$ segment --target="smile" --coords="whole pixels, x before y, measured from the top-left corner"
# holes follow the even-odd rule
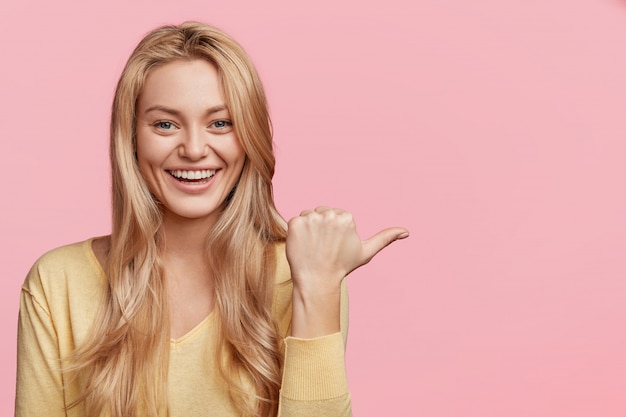
[[[205,182],[215,175],[216,170],[168,170],[167,172],[173,177],[179,181],[184,182]]]

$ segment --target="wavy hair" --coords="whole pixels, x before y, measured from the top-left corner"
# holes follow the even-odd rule
[[[129,59],[118,83],[112,109],[110,151],[112,174],[112,195],[113,221],[110,250],[105,267],[107,278],[104,300],[87,341],[77,349],[68,369],[80,376],[85,392],[70,407],[84,401],[88,416],[98,416],[107,411],[113,417],[137,416],[140,409],[150,416],[166,413],[167,375],[169,356],[169,306],[161,255],[164,237],[161,233],[162,215],[141,174],[135,156],[135,124],[136,104],[147,76],[154,68],[178,60],[204,59],[216,66],[235,132],[246,154],[246,160],[235,192],[230,195],[215,226],[207,231],[206,256],[211,274],[215,279],[215,309],[220,327],[217,351],[220,372],[238,409],[245,416],[264,417],[276,415],[281,378],[282,359],[280,341],[272,312],[275,264],[274,243],[286,239],[286,224],[275,208],[271,184],[275,165],[271,127],[265,95],[256,70],[244,51],[235,41],[218,29],[200,23],[188,22],[178,26],[165,26],[150,32],[138,45]]]

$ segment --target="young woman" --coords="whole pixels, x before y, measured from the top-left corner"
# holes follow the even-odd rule
[[[306,210],[286,224],[274,207],[271,182],[275,165],[266,99],[258,75],[241,47],[221,31],[196,22],[160,28],[147,35],[133,52],[118,83],[112,111],[110,151],[113,181],[113,227],[111,235],[56,249],[43,256],[32,269],[23,285],[19,326],[16,416],[185,416],[346,416],[351,415],[344,360],[347,314],[346,296],[341,283],[347,274],[367,262],[386,245],[409,234],[402,228],[386,229],[365,242],[358,238],[350,213],[326,207]]]

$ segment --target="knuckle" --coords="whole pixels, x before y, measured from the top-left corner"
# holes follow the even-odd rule
[[[351,225],[354,224],[354,219],[351,213],[347,212],[343,212],[342,214],[341,212],[340,218],[343,224],[347,225]]]
[[[296,226],[299,224],[300,224],[302,218],[300,217],[293,217],[295,218],[291,218],[288,222],[288,228],[291,228]]]

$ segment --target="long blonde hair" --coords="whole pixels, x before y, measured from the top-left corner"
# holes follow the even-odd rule
[[[229,388],[233,402],[244,416],[266,417],[276,414],[281,377],[280,341],[271,310],[274,281],[274,243],[285,239],[286,227],[273,202],[271,182],[275,166],[271,129],[265,95],[257,72],[242,48],[223,32],[204,24],[190,22],[177,26],[165,26],[150,32],[138,45],[129,59],[119,81],[113,104],[111,124],[111,146],[113,225],[110,251],[106,267],[107,281],[104,300],[87,343],[78,348],[68,369],[78,374],[85,392],[71,407],[84,400],[88,415],[95,416],[107,411],[114,417],[137,416],[140,409],[150,416],[164,415],[166,408],[169,349],[169,314],[168,299],[160,257],[163,239],[160,233],[161,213],[140,172],[134,154],[136,103],[149,72],[156,67],[176,60],[205,59],[216,66],[236,134],[247,156],[240,179],[212,230],[207,231],[206,250],[210,273],[215,278],[216,311],[220,327],[217,351],[221,374]]]

